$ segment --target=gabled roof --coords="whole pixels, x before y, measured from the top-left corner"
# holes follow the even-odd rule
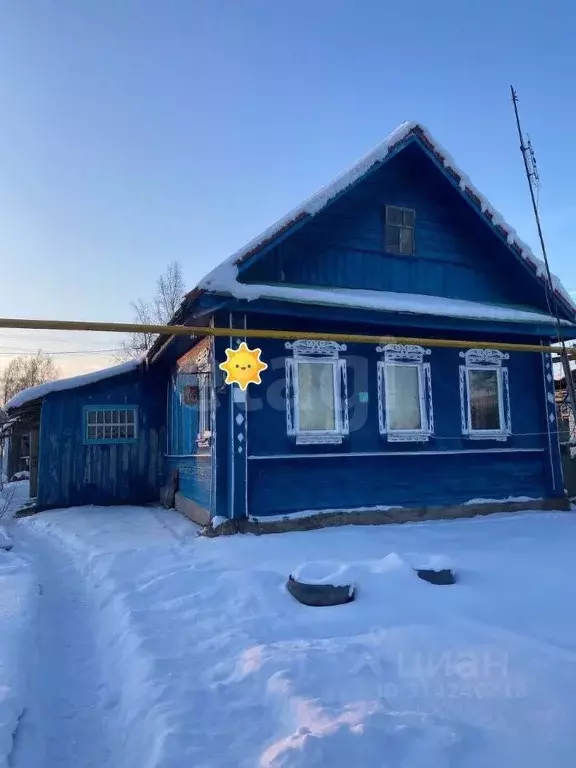
[[[5,411],[11,411],[29,403],[43,398],[50,393],[82,387],[136,370],[141,365],[143,358],[140,357],[117,365],[78,376],[47,382],[21,391],[11,398],[4,406]]]
[[[237,298],[254,298],[251,286],[243,284],[238,280],[239,268],[245,261],[303,219],[312,218],[328,206],[336,197],[363,177],[376,165],[380,164],[403,143],[414,136],[421,141],[458,185],[460,190],[485,218],[487,223],[504,237],[511,251],[527,263],[544,286],[546,282],[545,265],[519,237],[516,232],[472,183],[468,177],[456,164],[449,154],[423,125],[413,122],[405,122],[398,127],[380,144],[332,182],[310,197],[211,271],[187,297],[191,300],[204,291],[230,294]],[[576,311],[576,305],[557,277],[553,275],[553,289],[572,313]]]

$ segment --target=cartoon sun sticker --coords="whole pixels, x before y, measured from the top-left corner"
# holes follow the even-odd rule
[[[242,342],[236,350],[229,348],[225,350],[227,358],[225,362],[219,364],[219,368],[227,373],[225,383],[230,384],[237,383],[242,390],[246,390],[249,383],[261,384],[260,372],[265,370],[269,367],[266,363],[260,360],[261,349],[257,348],[252,350],[248,348],[245,342]]]

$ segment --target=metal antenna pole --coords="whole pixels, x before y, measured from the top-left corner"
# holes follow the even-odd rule
[[[565,342],[563,337],[557,299],[555,292],[546,249],[533,182],[538,177],[531,145],[529,150],[524,142],[518,108],[518,98],[514,87],[510,86],[511,94],[522,155],[536,224],[546,271],[546,294],[549,311],[555,318],[556,331],[558,340],[561,346],[561,357],[566,383],[569,409],[571,409],[574,421],[576,422],[576,395],[568,359]],[[532,169],[527,157],[530,151]]]

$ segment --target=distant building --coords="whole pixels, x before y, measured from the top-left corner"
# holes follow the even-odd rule
[[[230,337],[160,337],[142,362],[22,393],[6,405],[10,418],[35,417],[38,449],[31,440],[31,471],[37,474],[37,505],[138,503],[158,499],[161,487],[173,483],[177,507],[202,523],[215,516],[239,520],[300,512],[404,507],[406,511],[459,506],[471,501],[523,499],[528,506],[566,506],[550,355],[506,350],[504,343],[549,344],[557,339],[554,320],[548,312],[543,266],[425,128],[408,122],[349,170],[217,267],[186,296],[172,323],[256,330],[279,329],[293,334],[289,340],[260,337],[245,339],[267,364],[260,385],[226,385],[219,365],[241,340]],[[558,281],[554,285],[566,338],[576,338],[576,307]],[[393,337],[365,344],[347,340],[310,340],[297,335],[309,332]],[[440,338],[467,341],[461,348],[432,346],[428,341]],[[495,349],[482,349],[481,340],[495,343]]]
[[[556,363],[557,372],[554,383],[557,408],[559,437],[561,444],[571,444],[576,446],[576,424],[573,412],[569,404],[569,398],[566,383],[566,378],[560,365]],[[571,363],[571,373],[575,388],[576,390],[576,371]]]

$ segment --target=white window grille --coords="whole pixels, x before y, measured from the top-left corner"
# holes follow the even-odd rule
[[[509,355],[493,349],[472,349],[459,353],[466,363],[460,366],[460,388],[462,433],[472,439],[487,439],[506,440],[511,433],[511,417],[508,375],[508,367],[502,364],[503,360],[507,360]]]
[[[424,357],[432,352],[416,345],[389,344],[375,349],[383,354],[383,359],[378,362],[378,384],[379,430],[381,435],[391,442],[427,441],[434,432],[434,422],[430,363],[424,362]]]
[[[137,406],[95,406],[84,408],[84,435],[86,443],[117,443],[135,441],[138,436]]]
[[[339,358],[339,353],[346,350],[346,345],[328,341],[300,340],[293,342],[286,342],[285,347],[293,352],[293,357],[287,357],[285,362],[286,382],[286,402],[287,434],[295,438],[296,444],[339,444],[349,432],[347,383],[347,372],[346,361]]]

